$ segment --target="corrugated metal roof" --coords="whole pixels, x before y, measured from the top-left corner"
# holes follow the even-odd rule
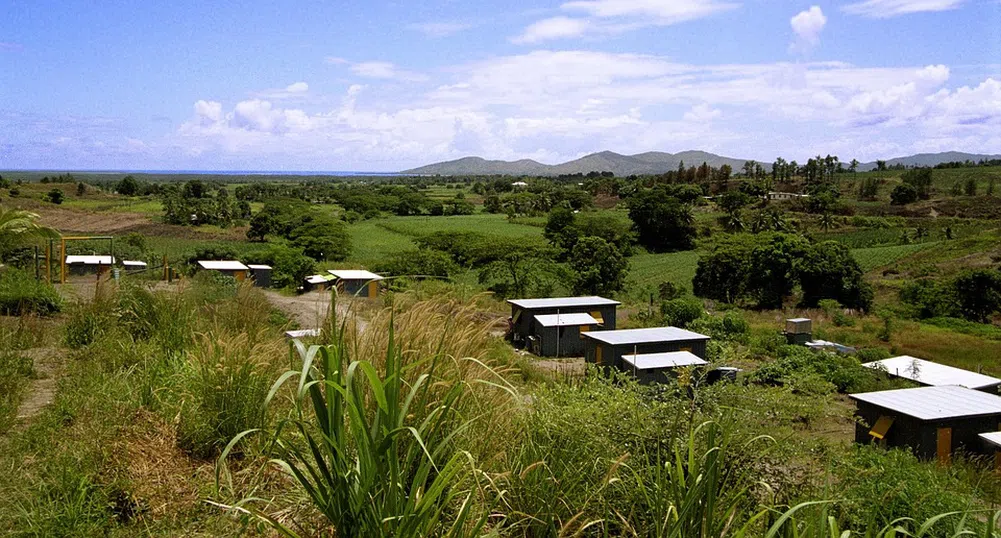
[[[651,328],[590,332],[582,335],[589,338],[613,345],[621,345],[694,340],[708,340],[710,337],[690,331],[674,327],[662,327],[658,328]]]
[[[964,417],[972,417],[990,415],[1001,415],[1001,397],[984,392],[958,386],[933,386],[855,394],[849,395],[852,399],[881,407],[922,420],[935,420]]]
[[[312,284],[320,284],[328,282],[334,279],[332,275],[312,275],[305,278],[306,282]]]
[[[943,385],[956,385],[973,389],[980,389],[1000,385],[1001,379],[954,367],[905,355],[888,359],[862,364],[866,367],[876,369],[884,369],[891,375],[911,380],[924,385],[938,386]]]
[[[145,267],[148,265],[146,262],[140,261],[130,260],[126,260],[122,262],[123,266],[130,267]]]
[[[997,432],[980,433],[979,437],[985,441],[997,447],[1001,447],[1001,431]]]
[[[687,351],[676,351],[678,352],[655,353],[647,354],[623,355],[622,360],[628,363],[629,367],[641,370],[656,369],[663,369],[680,367],[697,366],[708,364],[708,362],[692,353]]]
[[[376,280],[383,280],[384,278],[377,274],[364,270],[329,270],[328,272],[333,275],[338,279],[349,280],[363,280],[367,281]]]
[[[261,270],[270,270],[273,268],[272,267],[268,265],[258,264],[249,264],[246,266],[250,269]]]
[[[66,264],[102,265],[112,265],[114,261],[113,257],[109,255],[67,255],[65,259]]]
[[[570,313],[566,314],[536,315],[535,320],[541,325],[545,327],[560,326],[571,326],[594,325],[600,324],[595,318],[588,314],[584,313]]]
[[[527,309],[554,308],[579,307],[595,307],[617,305],[621,304],[620,302],[596,296],[589,296],[587,297],[543,298],[537,299],[524,299],[508,300],[507,302],[516,306]]]
[[[791,318],[786,320],[788,322],[800,323],[803,322],[811,321],[811,319],[809,318]]]
[[[244,271],[248,269],[248,267],[239,261],[228,260],[224,261],[212,260],[205,260],[203,261],[197,261],[198,265],[204,269],[209,270],[232,271]]]

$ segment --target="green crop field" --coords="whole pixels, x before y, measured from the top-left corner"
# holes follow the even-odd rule
[[[885,267],[915,253],[937,245],[941,242],[935,241],[931,242],[912,244],[852,249],[852,253],[863,270],[867,272],[877,268]]]
[[[631,295],[641,300],[655,292],[662,282],[669,281],[684,288],[691,289],[699,257],[696,251],[683,251],[679,252],[659,254],[641,253],[630,258],[630,281],[635,283]]]
[[[445,217],[395,217],[383,220],[377,221],[378,225],[386,230],[413,237],[417,237],[439,232],[476,232],[488,235],[504,237],[541,237],[543,230],[539,227],[509,222],[506,215],[482,213],[473,215]]]

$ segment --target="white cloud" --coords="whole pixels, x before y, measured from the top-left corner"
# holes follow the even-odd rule
[[[511,42],[526,44],[548,40],[570,38],[591,35],[611,35],[642,28],[671,25],[702,18],[739,7],[739,4],[717,0],[577,0],[562,4],[560,9],[576,16],[557,16],[540,20],[530,25],[520,34],[511,38]]]
[[[511,42],[518,44],[526,44],[555,39],[575,37],[582,35],[592,26],[588,20],[559,16],[538,21],[527,27],[522,34],[511,38]]]
[[[827,18],[819,6],[812,6],[807,10],[803,11],[794,16],[790,20],[791,26],[797,38],[790,47],[791,50],[798,51],[807,52],[820,43],[820,35],[827,22]]]
[[[304,93],[308,91],[309,87],[306,82],[296,82],[289,85],[284,89],[290,93]]]
[[[926,12],[939,12],[954,9],[963,4],[965,0],[868,0],[846,5],[842,8],[847,13],[859,15],[871,18],[889,18],[913,13]]]
[[[335,65],[346,65],[352,73],[360,77],[378,79],[393,79],[407,81],[422,81],[427,80],[427,76],[416,72],[401,69],[391,62],[381,61],[372,61],[354,62],[338,57],[328,57],[325,62]]]
[[[408,25],[408,28],[419,32],[428,37],[435,38],[440,38],[447,37],[472,28],[474,25],[470,23],[460,22],[429,22],[427,23],[419,23]]]
[[[686,121],[696,123],[703,123],[711,121],[722,116],[722,110],[711,108],[707,103],[702,103],[692,107],[689,111],[684,114],[683,119]]]

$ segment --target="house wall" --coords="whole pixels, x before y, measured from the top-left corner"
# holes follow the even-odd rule
[[[553,327],[545,327],[533,322],[532,335],[538,339],[537,354],[543,357],[581,357],[584,353],[584,340],[581,336],[581,326]],[[596,326],[583,326],[587,330],[596,330]]]
[[[347,295],[367,298],[374,296],[369,293],[371,291],[368,280],[349,280],[343,279],[338,281],[337,286],[339,291]],[[378,285],[376,282],[376,289]]]
[[[515,342],[522,342],[529,336],[533,335],[534,317],[538,315],[544,315],[599,312],[604,322],[602,326],[594,330],[614,330],[616,326],[616,315],[617,309],[616,305],[610,305],[599,307],[572,307],[524,309],[512,304],[512,337]],[[518,321],[514,321],[517,317]]]
[[[961,451],[977,454],[992,454],[993,451],[984,446],[979,437],[981,433],[1001,430],[1001,414],[970,418],[949,419],[938,421],[923,421],[863,402],[857,402],[856,416],[862,418],[861,422],[856,422],[856,443],[865,444],[872,442],[872,437],[868,434],[872,426],[881,415],[894,416],[894,422],[886,436],[885,443],[886,447],[909,447],[919,457],[925,459],[935,459],[937,455],[938,428],[952,428],[952,452]]]
[[[634,345],[614,345],[604,344],[603,357],[603,363],[623,370],[622,356],[629,354],[641,354],[658,353],[688,350],[700,358],[706,358],[706,340],[687,340],[683,341],[657,342]]]
[[[256,269],[251,271],[255,287],[267,288],[271,288],[271,270],[263,269]]]

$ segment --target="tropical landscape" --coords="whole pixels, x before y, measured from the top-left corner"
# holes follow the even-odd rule
[[[0,252],[0,533],[6,536],[799,537],[1001,537],[1001,202],[1001,89],[989,53],[979,52],[987,78],[976,86],[948,86],[948,67],[862,67],[810,59],[829,56],[827,23],[930,25],[928,17],[953,17],[973,27],[1001,14],[994,5],[873,0],[840,6],[763,7],[750,16],[778,18],[797,66],[757,63],[730,49],[704,67],[668,62],[659,38],[752,11],[751,6],[710,1],[589,0],[501,15],[491,24],[471,11],[456,21],[402,25],[421,37],[383,50],[503,64],[431,68],[327,56],[345,95],[321,94],[304,82],[256,91],[226,112],[218,101],[198,99],[194,118],[156,135],[170,119],[133,127],[104,115],[169,114],[170,91],[244,79],[239,67],[218,65],[226,45],[205,33],[190,39],[215,53],[193,63],[220,68],[221,76],[188,72],[192,59],[117,52],[106,61],[174,88],[57,122],[37,111],[41,102],[69,108],[115,101],[116,89],[65,100],[20,80],[0,93]],[[261,4],[232,20],[259,24],[267,12],[276,24],[255,36],[223,24],[217,31],[271,55],[274,43],[306,50],[328,36],[312,17]],[[165,32],[207,24],[196,12],[156,6],[133,10],[137,52],[183,40]],[[36,54],[54,81],[79,71],[22,31],[0,44],[0,63],[23,75]],[[102,38],[81,38],[57,15],[20,5],[14,19],[35,30],[66,29],[64,54],[109,51]],[[373,5],[347,15],[354,40],[370,39],[369,20],[444,13],[436,2],[427,12]],[[501,48],[464,37],[482,27],[506,32]],[[579,49],[505,53],[505,47],[557,46],[573,39]],[[785,115],[787,127],[745,122],[753,114]],[[756,100],[757,83],[782,95],[773,103]],[[165,83],[150,65],[162,65],[182,81]],[[390,112],[401,92],[427,92]],[[291,39],[293,18],[312,41]],[[923,49],[899,53],[917,58],[940,58]],[[71,5],[82,22],[96,14]],[[525,78],[509,88],[502,72]]]

